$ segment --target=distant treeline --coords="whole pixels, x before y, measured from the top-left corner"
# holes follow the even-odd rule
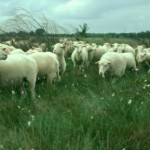
[[[58,42],[61,37],[71,38],[77,40],[81,40],[87,38],[103,38],[107,39],[120,38],[128,38],[132,39],[137,40],[139,44],[143,44],[147,46],[148,47],[150,47],[150,31],[141,32],[135,33],[87,33],[83,36],[81,36],[75,33],[73,34],[69,34],[67,33],[63,34],[59,33],[55,34],[48,34],[42,29],[38,29],[34,32],[30,32],[20,31],[16,33],[16,32],[9,32],[1,33],[0,36],[0,42],[12,39],[12,38],[20,40],[20,39],[25,40],[32,39],[31,42],[33,41],[40,40],[40,41],[50,43],[48,42],[54,43]]]
[[[86,36],[84,37],[102,37],[117,38],[135,38],[133,39],[138,38],[150,38],[150,31],[144,31],[146,32],[131,33],[133,32],[129,33],[86,33]],[[25,36],[30,35],[34,36],[32,35],[42,36],[46,34],[46,35],[58,37],[75,37],[76,35],[76,33],[72,34],[64,33],[66,34],[60,34],[62,33],[58,34],[59,33],[55,34],[47,34],[44,32],[36,32],[38,31],[32,32],[34,31],[30,32],[19,31],[18,33],[14,32],[4,33],[0,34],[0,36],[5,36],[3,35],[12,36]]]
[[[92,37],[102,37],[117,38],[122,38],[120,37],[127,38],[150,38],[150,31],[146,31],[146,32],[130,33],[87,33],[87,36]]]
[[[135,38],[133,39],[138,38],[142,38],[146,39],[150,38],[150,31],[146,31],[146,32],[131,33],[86,33],[86,37],[100,37],[104,38],[102,37],[106,38],[108,37],[111,38]],[[55,36],[62,37],[62,36],[65,37],[74,37],[77,35],[75,34],[55,34]]]

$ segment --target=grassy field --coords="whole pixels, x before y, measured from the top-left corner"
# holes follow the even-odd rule
[[[128,72],[114,84],[108,76],[105,80],[98,76],[98,66],[92,63],[86,73],[87,77],[82,74],[77,74],[72,68],[72,64],[70,59],[67,59],[67,70],[62,77],[62,81],[56,83],[55,87],[53,86],[42,86],[42,83],[38,83],[36,87],[37,98],[33,101],[28,97],[22,101],[16,92],[5,89],[1,90],[0,95],[0,149],[13,150],[90,150],[148,150],[150,147],[150,76],[147,72],[148,68],[144,65],[139,67],[139,72],[126,71]]]

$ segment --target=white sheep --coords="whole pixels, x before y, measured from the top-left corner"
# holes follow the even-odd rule
[[[25,50],[30,48],[31,46],[31,44],[29,40],[20,40],[16,41],[15,38],[12,42],[12,45],[17,48],[23,48]]]
[[[110,52],[117,52],[118,48],[118,47],[121,45],[117,43],[113,43],[112,45],[111,43],[112,47],[107,51]]]
[[[137,61],[137,62],[142,63],[140,62],[146,61],[150,62],[150,53],[145,52],[141,52],[141,54],[140,52],[137,58],[136,57]]]
[[[10,55],[15,54],[22,54],[26,55],[26,53],[21,49],[15,49],[11,51],[6,48],[1,49],[7,54],[12,54]]]
[[[92,52],[94,54],[90,55],[93,57],[92,60],[97,61],[98,60],[108,51],[107,48],[102,47],[104,46],[98,45],[96,47]]]
[[[103,46],[95,44],[96,43],[91,43],[93,44],[86,44],[86,47],[88,51],[89,62],[93,61],[92,60],[96,61],[100,59],[102,55],[108,51],[108,43],[104,43],[104,45]]]
[[[89,64],[88,55],[88,51],[86,47],[84,46],[86,45],[81,44],[77,44],[79,45],[76,45],[74,50],[71,56],[71,59],[73,63],[74,68],[75,67],[79,66],[79,69],[84,71],[88,66]]]
[[[102,47],[106,49],[108,51],[111,47],[110,43],[104,43]]]
[[[37,53],[33,53],[29,55],[28,56],[34,59],[37,64],[38,70],[38,76],[40,77],[44,77],[46,76],[47,83],[50,84],[56,80],[58,79],[58,80],[60,79],[59,74],[59,63],[56,57],[56,55],[50,52],[35,52]]]
[[[150,52],[143,52],[142,54],[142,52],[138,54],[138,57],[136,57],[138,63],[140,63],[145,62],[149,68],[148,74],[149,72],[150,74]]]
[[[53,48],[53,53],[57,55],[57,59],[59,63],[59,70],[60,74],[64,73],[66,70],[66,63],[64,55],[64,50],[65,52],[64,47],[64,45],[60,43],[58,43],[54,45]]]
[[[99,65],[99,75],[102,75],[103,79],[105,76],[105,72],[109,71],[111,75],[113,75],[119,77],[123,76],[125,72],[126,68],[131,67],[133,67],[135,70],[136,68],[135,60],[133,54],[131,54],[127,53],[127,54],[112,52],[107,52],[109,53],[105,53],[101,58],[100,61],[99,61],[95,63]]]
[[[94,58],[94,51],[96,51],[97,45],[95,43],[89,44],[88,43],[86,44],[85,45],[88,52],[88,60],[90,64],[91,62]]]
[[[16,49],[12,51],[8,54],[12,54],[10,55],[15,54],[21,54],[26,55],[26,53],[21,49]]]
[[[69,40],[66,38],[62,38],[58,41],[62,44],[64,44]]]
[[[70,57],[74,47],[74,42],[71,40],[66,39],[68,38],[63,38],[59,40],[61,45],[62,43],[64,47],[64,56],[66,57]]]
[[[1,42],[4,44],[10,46],[12,45],[12,41],[8,40],[10,41]]]
[[[65,49],[64,53],[65,58],[66,57],[70,57],[72,53],[74,48],[73,41],[70,40],[65,43],[64,44],[64,51]]]
[[[16,49],[15,47],[6,45],[1,43],[0,44],[0,49],[4,49],[8,51],[9,52]]]
[[[10,40],[2,42],[4,44],[10,46],[12,46],[12,44],[15,40],[13,38]]]
[[[145,53],[150,53],[150,48],[146,48],[144,45],[140,45],[136,47],[137,55],[136,53],[136,58],[137,62],[141,63],[140,62],[142,58],[143,60],[142,56],[143,58],[143,55],[145,60],[145,55],[144,57]],[[146,62],[148,66],[150,65]]]
[[[135,49],[132,49],[134,48],[127,44],[120,44],[120,45],[117,50],[117,52],[122,53],[130,52],[131,53],[135,56]]]
[[[7,59],[3,60],[0,60],[0,86],[3,87],[14,87],[12,88],[20,87],[23,91],[24,89],[23,82],[25,78],[28,83],[31,94],[32,98],[36,97],[35,96],[35,86],[37,74],[37,66],[34,60],[25,55],[7,55]],[[1,52],[0,54],[1,56]]]
[[[2,50],[0,48],[0,60],[5,60],[7,58],[7,54]]]
[[[121,54],[125,60],[126,62],[126,68],[129,68],[130,70],[130,68],[134,70],[134,71],[138,71],[137,67],[136,66],[136,62],[135,58],[133,54],[129,52],[125,52],[127,53],[121,53]]]
[[[39,47],[40,49],[41,47],[42,51],[47,51],[46,43],[41,43]]]
[[[27,55],[37,52],[43,52],[42,48],[38,47],[37,48],[33,47],[34,48],[30,49],[27,51],[26,52]]]

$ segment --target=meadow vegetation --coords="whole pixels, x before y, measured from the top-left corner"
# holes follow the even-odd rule
[[[37,82],[36,87],[36,99],[32,100],[28,95],[25,99],[20,99],[20,96],[17,91],[10,89],[1,89],[0,94],[0,149],[13,150],[94,150],[149,150],[150,132],[150,76],[147,72],[148,68],[145,64],[138,66],[139,70],[137,73],[130,70],[122,77],[115,83],[112,80],[108,75],[105,80],[98,76],[98,66],[93,62],[86,71],[86,77],[83,73],[79,74],[73,69],[73,65],[70,58],[66,58],[67,66],[67,70],[63,75],[61,81],[56,83],[55,86],[47,86],[40,81]],[[131,39],[119,39],[88,38],[83,39],[88,42],[94,42],[98,44],[101,44],[108,41],[121,43],[127,43],[134,46],[138,45],[138,41]]]

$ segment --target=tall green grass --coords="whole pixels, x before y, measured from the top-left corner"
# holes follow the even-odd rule
[[[57,82],[55,86],[42,86],[42,82],[36,85],[36,94],[37,92],[36,100],[32,100],[28,97],[22,100],[17,92],[13,93],[9,89],[1,90],[0,95],[0,149],[19,150],[19,149],[26,150],[34,149],[37,150],[120,150],[124,149],[129,150],[148,150],[150,146],[149,142],[150,140],[150,76],[147,72],[147,68],[143,66],[139,67],[139,72],[126,71],[125,75],[114,83],[113,83],[111,78],[102,79],[102,78],[98,76],[98,67],[93,63],[86,72],[87,77],[84,77],[83,73],[79,74],[74,70],[70,59],[67,59],[67,71],[63,74],[61,82]]]

